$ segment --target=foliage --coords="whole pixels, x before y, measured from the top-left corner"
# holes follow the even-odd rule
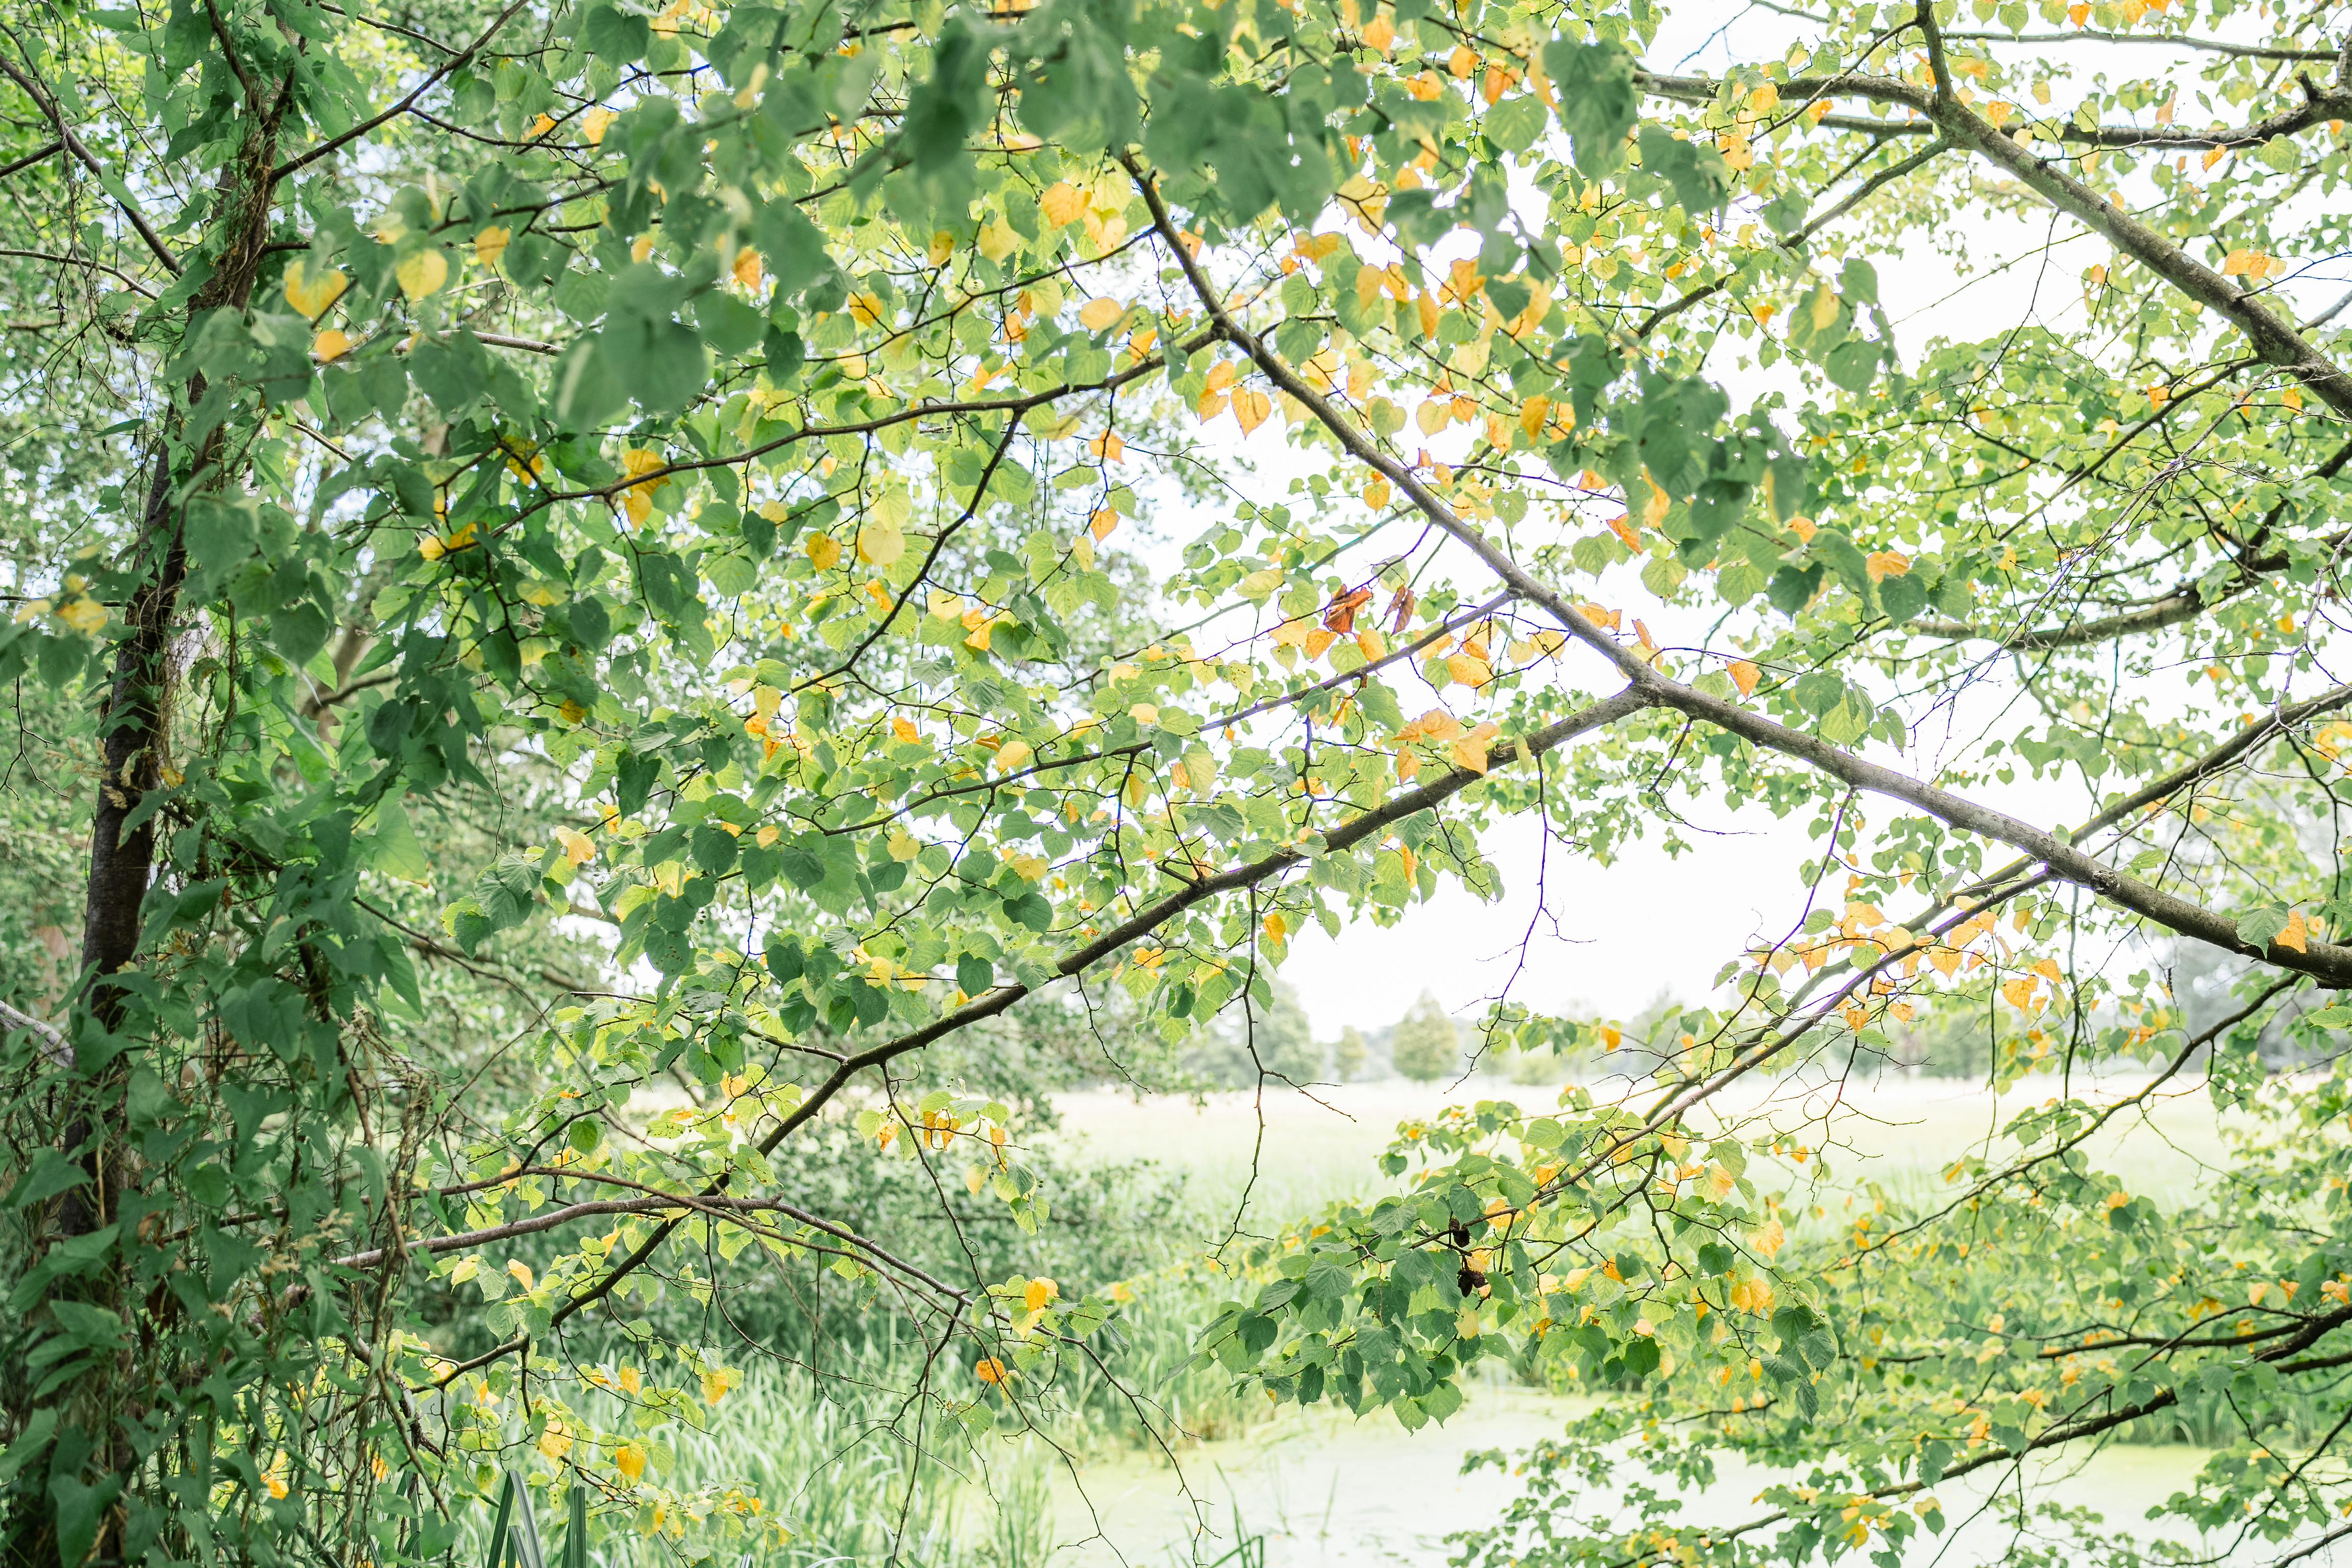
[[[1428,992],[1424,992],[1394,1027],[1391,1039],[1391,1060],[1397,1072],[1416,1082],[1430,1082],[1459,1074],[1465,1067],[1456,1024]]]
[[[1355,1080],[1362,1076],[1370,1062],[1370,1048],[1360,1031],[1352,1026],[1346,1026],[1331,1047],[1332,1073],[1336,1080],[1342,1083]]]
[[[1649,0],[1049,0],[981,11],[817,0],[429,0],[392,13],[318,0],[16,7],[0,47],[15,614],[0,638],[20,735],[5,863],[29,880],[87,856],[78,891],[5,917],[67,938],[63,967],[11,951],[5,1017],[5,1532],[10,1563],[441,1562],[507,1459],[592,1489],[598,1538],[661,1532],[689,1560],[740,1552],[763,1528],[746,1479],[665,1458],[747,1376],[730,1268],[824,1269],[924,1349],[889,1436],[930,1449],[1109,1397],[1130,1302],[1022,1251],[1074,1209],[1024,1146],[1051,1089],[1081,1074],[1151,1074],[1203,1033],[1271,1025],[1292,937],[1503,885],[1479,832],[1517,815],[1602,858],[1715,805],[1810,824],[1802,914],[1743,955],[1691,953],[1693,1004],[1643,1037],[1501,1001],[1482,1043],[1616,1064],[1545,1115],[1480,1103],[1407,1129],[1386,1168],[1414,1186],[1251,1249],[1198,1354],[1276,1396],[1442,1419],[1476,1361],[1503,1356],[1618,1392],[1486,1552],[1545,1562],[1894,1554],[1937,1519],[1933,1486],[2224,1399],[2240,1431],[2175,1515],[2267,1542],[2336,1529],[2351,1251],[2332,991],[2352,984],[2339,842],[2348,688],[2330,685],[2352,377],[2317,279],[2347,247],[2340,9],[1932,0],[1792,16],[1789,46],[1704,76],[1654,70]],[[1794,1188],[1820,1136],[1715,1111],[1742,1079],[1864,1061],[1933,997],[1990,1019],[1987,1072],[2196,1066],[2264,1130],[2205,1207],[2168,1215],[2073,1142],[2102,1114],[2069,1078],[1942,1200],[1811,1216]],[[1612,1491],[1605,1527],[1542,1492],[1639,1427],[1654,1465],[1697,1479],[1726,1452],[1808,1468],[1749,1522],[1682,1538],[1658,1489]],[[1921,340],[1888,302],[1930,249],[1969,283],[2001,273],[2000,223],[2046,236],[2080,296]],[[2179,940],[2232,954],[2227,1013],[2190,1025],[2147,954]],[[2101,77],[2059,62],[2104,35],[2170,40]],[[899,1164],[874,1213],[853,1188],[850,1142]]]

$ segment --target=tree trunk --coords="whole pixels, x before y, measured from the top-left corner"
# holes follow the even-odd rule
[[[182,533],[186,492],[224,482],[215,468],[226,446],[217,426],[176,472],[171,437],[159,439],[130,552],[140,572],[98,726],[103,769],[92,814],[81,973],[84,991],[68,1037],[119,1033],[128,1016],[128,993],[110,979],[137,957],[143,900],[155,875],[158,829],[152,816],[125,829],[147,794],[160,786],[173,708],[173,658],[187,568]],[[163,1369],[136,1367],[125,1351],[114,1371],[79,1377],[39,1402],[58,1410],[55,1449],[18,1478],[0,1549],[8,1568],[73,1568],[49,1485],[129,1485],[134,1461],[123,1430],[135,1380],[150,1380]],[[290,82],[255,117],[238,159],[223,175],[211,275],[188,302],[189,314],[247,305],[267,248],[279,130],[290,94]],[[104,1068],[69,1078],[60,1142],[88,1173],[89,1181],[60,1196],[48,1231],[52,1243],[89,1235],[113,1222],[124,1177],[119,1107],[138,1048],[103,1056]],[[50,1296],[107,1307],[137,1328],[120,1266],[52,1285]],[[119,1558],[123,1510],[119,1500],[108,1510],[87,1560]],[[203,398],[206,384],[193,376],[170,420]]]

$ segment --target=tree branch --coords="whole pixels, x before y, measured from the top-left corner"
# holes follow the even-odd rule
[[[2239,935],[2234,921],[2141,881],[2075,848],[2066,838],[1879,764],[1662,675],[1643,655],[1622,646],[1443,501],[1405,465],[1375,445],[1260,340],[1237,323],[1195,258],[1184,247],[1156,183],[1130,153],[1124,159],[1169,249],[1221,333],[1242,348],[1274,384],[1307,407],[1351,456],[1386,476],[1429,520],[1465,545],[1520,595],[1545,608],[1570,636],[1602,655],[1650,704],[1669,707],[1870,793],[1905,801],[1953,826],[2019,848],[2056,874],[2147,920],[2212,945],[2309,975],[2334,988],[2352,987],[2352,949],[2313,941],[2302,949],[2251,942]]]
[[[392,106],[271,170],[268,181],[272,185],[367,134],[412,108],[423,95],[449,76],[465,67],[529,1],[513,0],[473,41],[426,76],[415,89]]]
[[[55,102],[23,71],[4,57],[0,57],[0,73],[5,73],[26,92],[57,129],[60,142],[99,179],[166,270],[176,278],[183,268],[120,181],[111,176],[65,121]]]

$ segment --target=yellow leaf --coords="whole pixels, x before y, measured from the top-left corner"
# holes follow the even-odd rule
[[[1002,218],[995,218],[982,226],[976,237],[976,244],[982,255],[992,261],[1002,262],[1020,246],[1019,233]]]
[[[76,630],[86,635],[93,635],[105,626],[110,615],[105,606],[93,597],[84,595],[68,601],[56,612],[58,618]]]
[[[583,140],[592,145],[600,145],[607,129],[617,116],[615,112],[599,104],[591,108],[583,115],[582,132]]]
[[[1065,180],[1048,187],[1039,197],[1040,212],[1045,222],[1057,227],[1077,221],[1086,212],[1087,202],[1086,195]]]
[[[2276,946],[2299,952],[2307,952],[2308,927],[2304,913],[2299,910],[2291,911],[2285,927],[2273,939]]]
[[[339,269],[329,269],[314,278],[307,272],[303,258],[298,257],[286,269],[284,284],[285,297],[291,307],[304,317],[314,321],[334,303],[348,286],[347,277]]]
[[[1233,405],[1236,419],[1244,436],[1254,431],[1272,413],[1271,396],[1259,389],[1244,387],[1236,390],[1233,395]]]
[[[1490,722],[1482,724],[1449,746],[1449,756],[1457,767],[1483,775],[1487,772],[1490,762],[1489,742],[1498,731],[1498,725]]]
[[[1643,506],[1643,527],[1654,530],[1660,527],[1671,508],[1671,497],[1654,479],[1650,479],[1645,470],[1644,477],[1652,486],[1652,493]]]
[[[2021,1011],[2027,1010],[2032,998],[2034,984],[2031,977],[2021,976],[2003,983],[2000,987],[2001,995]]]
[[[953,255],[955,241],[952,232],[945,229],[939,229],[931,236],[926,252],[927,260],[933,267],[943,267]]]
[[[1360,496],[1368,508],[1376,510],[1384,509],[1391,500],[1391,488],[1386,477],[1377,475],[1365,485]]]
[[[316,335],[312,347],[313,356],[322,363],[331,363],[347,353],[352,346],[352,341],[348,334],[339,329],[330,329]]]
[[[975,1364],[973,1370],[975,1377],[985,1384],[995,1385],[1000,1384],[1006,1379],[1007,1372],[1002,1362],[994,1358],[983,1358]]]
[[[699,1378],[702,1395],[707,1405],[715,1405],[719,1403],[730,1387],[732,1382],[724,1371],[713,1369],[702,1372]]]
[[[1116,510],[1110,508],[1101,508],[1092,513],[1089,520],[1089,528],[1092,537],[1097,541],[1105,539],[1117,528],[1118,520]]]
[[[567,858],[574,865],[584,865],[595,858],[596,851],[593,842],[585,835],[568,826],[559,826],[555,830],[555,836]]]
[[[486,268],[496,268],[511,238],[511,229],[505,226],[492,226],[480,231],[475,238],[475,255],[477,262]]]
[[[624,491],[623,497],[627,514],[633,523],[643,524],[650,514],[653,492],[668,480],[665,478],[655,479],[645,479],[630,486]],[[648,448],[625,448],[623,453],[624,474],[634,479],[658,471],[667,466],[666,459],[658,450]]]
[[[1451,400],[1442,398],[1433,398],[1422,404],[1416,411],[1415,421],[1417,426],[1424,436],[1433,436],[1444,430],[1451,421],[1453,415]]]
[[[507,1266],[507,1271],[527,1291],[534,1289],[534,1273],[527,1264],[519,1259],[510,1261]]]
[[[1385,53],[1391,47],[1397,36],[1394,26],[1389,16],[1384,14],[1375,17],[1373,21],[1364,26],[1361,35],[1362,41],[1367,47]]]
[[[1079,321],[1091,331],[1101,331],[1116,324],[1125,313],[1124,308],[1118,300],[1105,296],[1089,300],[1079,311]]]
[[[1491,667],[1486,660],[1468,652],[1458,652],[1448,657],[1444,661],[1449,673],[1454,680],[1475,689],[1482,687],[1493,679]]]
[[[841,544],[828,535],[818,533],[810,536],[805,546],[806,552],[817,571],[829,571],[839,562],[842,552]]]
[[[1123,438],[1115,431],[1105,431],[1100,435],[1088,440],[1086,444],[1087,453],[1107,462],[1117,462],[1122,460],[1124,447]]]
[[[1058,1284],[1049,1278],[1037,1278],[1028,1281],[1024,1288],[1023,1300],[1025,1309],[1032,1311],[1041,1310],[1049,1303],[1058,1298]]]
[[[895,521],[877,516],[868,518],[860,530],[857,538],[857,552],[861,560],[877,566],[887,567],[901,557],[905,550],[905,539],[903,531]]]
[[[1751,1247],[1768,1258],[1773,1257],[1786,1244],[1786,1231],[1778,1217],[1771,1217],[1749,1237]]]
[[[646,1453],[640,1446],[631,1443],[621,1446],[614,1453],[614,1465],[627,1481],[635,1483],[642,1478],[646,1465]]]
[[[446,254],[436,248],[417,251],[395,265],[395,276],[403,292],[413,300],[430,296],[441,289],[447,279],[448,265]]]

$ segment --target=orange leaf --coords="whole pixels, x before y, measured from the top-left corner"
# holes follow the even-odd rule
[[[1353,631],[1356,613],[1373,597],[1370,586],[1364,586],[1336,596],[1326,608],[1323,617],[1323,626],[1336,634],[1349,634]]]
[[[1753,662],[1742,659],[1733,661],[1727,670],[1743,697],[1751,696],[1760,680],[1760,669]]]

